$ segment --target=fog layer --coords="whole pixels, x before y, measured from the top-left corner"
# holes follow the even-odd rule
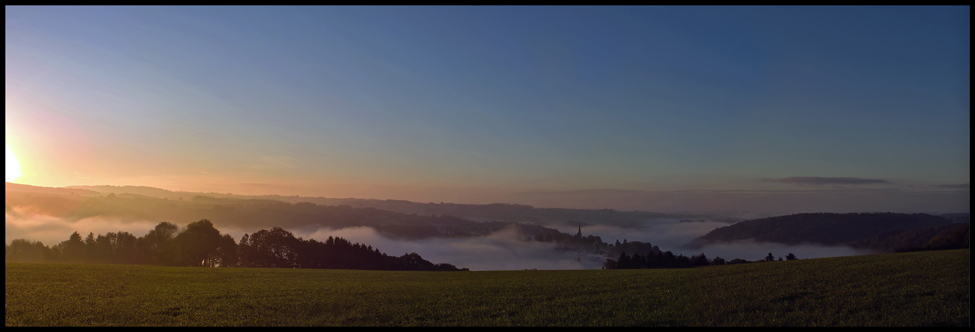
[[[312,229],[287,229],[297,237],[325,241],[330,235],[371,246],[388,255],[397,256],[414,252],[434,263],[447,263],[473,270],[512,270],[535,269],[544,270],[599,269],[607,257],[586,252],[561,250],[556,243],[529,241],[512,226],[485,236],[469,238],[436,238],[425,240],[396,240],[384,237],[371,227],[352,227],[339,229],[322,228]],[[742,258],[751,261],[762,259],[771,251],[776,258],[791,253],[802,259],[866,254],[871,252],[844,247],[828,247],[812,245],[791,246],[782,244],[745,242],[714,244],[693,250],[680,247],[695,238],[728,224],[714,221],[692,222],[681,222],[675,219],[656,219],[648,222],[645,228],[623,228],[605,225],[588,225],[581,228],[583,236],[593,235],[601,238],[603,242],[628,241],[649,242],[662,250],[689,256],[703,253],[712,259],[719,256],[726,259]],[[99,217],[86,218],[73,222],[61,218],[35,213],[12,206],[5,216],[5,240],[8,244],[14,239],[26,239],[52,246],[68,239],[71,233],[76,231],[84,237],[90,232],[96,234],[124,231],[141,238],[160,221],[142,220],[122,220],[117,218]],[[218,226],[220,233],[229,234],[238,242],[244,233],[252,233],[261,229]],[[580,229],[566,224],[546,225],[568,234],[574,234]]]

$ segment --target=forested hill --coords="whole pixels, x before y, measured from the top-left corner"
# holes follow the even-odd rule
[[[163,221],[141,238],[123,231],[95,235],[91,233],[84,237],[76,231],[65,240],[50,247],[38,241],[16,239],[4,247],[6,262],[17,261],[126,264],[142,264],[172,266],[303,268],[427,271],[465,271],[447,263],[435,264],[424,259],[414,252],[400,256],[390,256],[369,245],[350,242],[340,237],[329,236],[323,243],[313,239],[297,238],[290,232],[278,227],[267,229],[244,235],[238,244],[229,234],[221,234],[209,220],[204,219],[182,227]]]
[[[744,221],[739,223],[715,229],[689,243],[687,247],[699,247],[710,243],[749,240],[787,244],[851,245],[855,243],[869,243],[868,239],[886,238],[897,233],[924,228],[951,225],[951,221],[943,217],[923,214],[883,213],[803,213]]]

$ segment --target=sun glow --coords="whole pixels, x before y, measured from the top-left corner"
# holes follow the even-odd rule
[[[5,182],[11,182],[15,180],[22,175],[20,164],[18,160],[10,148],[6,145],[6,157],[5,155],[6,163],[6,178]]]

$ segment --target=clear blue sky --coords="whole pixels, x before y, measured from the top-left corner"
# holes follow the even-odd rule
[[[188,7],[7,7],[5,16],[6,141],[23,165],[22,183],[42,185],[116,184],[150,185],[179,190],[398,198],[433,189],[510,191],[608,189],[661,190],[797,189],[824,184],[844,187],[844,180],[809,183],[780,180],[793,177],[884,180],[855,186],[906,188],[966,188],[970,180],[970,7]]]

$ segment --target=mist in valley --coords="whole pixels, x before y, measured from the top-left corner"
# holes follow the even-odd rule
[[[613,243],[617,240],[648,242],[659,247],[661,251],[670,251],[677,255],[691,256],[703,253],[710,259],[720,257],[729,260],[737,258],[753,261],[762,259],[771,251],[776,258],[792,253],[801,259],[806,258],[818,258],[870,254],[875,252],[869,250],[857,249],[844,246],[825,246],[812,244],[804,245],[789,245],[778,243],[761,243],[750,241],[742,241],[727,243],[709,244],[697,249],[683,247],[696,238],[702,236],[714,229],[730,225],[729,223],[712,221],[681,222],[675,219],[656,219],[647,223],[647,227],[635,228],[623,228],[606,225],[597,225],[583,226],[581,229],[584,236],[590,234],[601,237],[604,242]],[[574,233],[577,229],[570,230],[567,225],[547,225],[561,231]]]
[[[329,237],[339,237],[376,248],[381,252],[393,256],[415,253],[434,263],[448,263],[474,271],[495,270],[523,270],[527,269],[550,270],[599,269],[607,258],[615,258],[578,250],[568,250],[553,242],[532,241],[513,225],[481,237],[438,237],[420,240],[390,239],[371,227],[365,226],[340,228],[314,227],[287,229],[297,237],[324,242]],[[721,257],[727,260],[738,258],[753,261],[762,259],[771,251],[776,258],[792,253],[801,259],[869,254],[873,252],[840,246],[834,247],[811,245],[786,245],[774,243],[757,243],[746,241],[708,245],[698,249],[689,249],[682,246],[714,229],[729,225],[725,222],[707,221],[682,222],[676,219],[654,219],[646,222],[644,227],[621,227],[597,224],[581,225],[582,236],[593,235],[610,244],[620,241],[651,243],[662,250],[689,256],[703,253],[709,258]],[[27,208],[15,206],[8,208],[5,218],[5,240],[8,244],[15,239],[39,241],[48,246],[53,246],[67,239],[74,231],[84,237],[91,233],[96,235],[122,231],[141,237],[158,224],[160,220],[134,220],[103,216],[88,217],[73,221],[64,218],[37,213]],[[261,229],[269,229],[277,225],[269,224],[265,227],[242,227],[229,224],[217,224],[217,229],[223,234],[229,234],[238,242],[244,234],[251,234]],[[540,225],[574,235],[580,228],[567,223]],[[173,222],[183,228],[193,221]]]

